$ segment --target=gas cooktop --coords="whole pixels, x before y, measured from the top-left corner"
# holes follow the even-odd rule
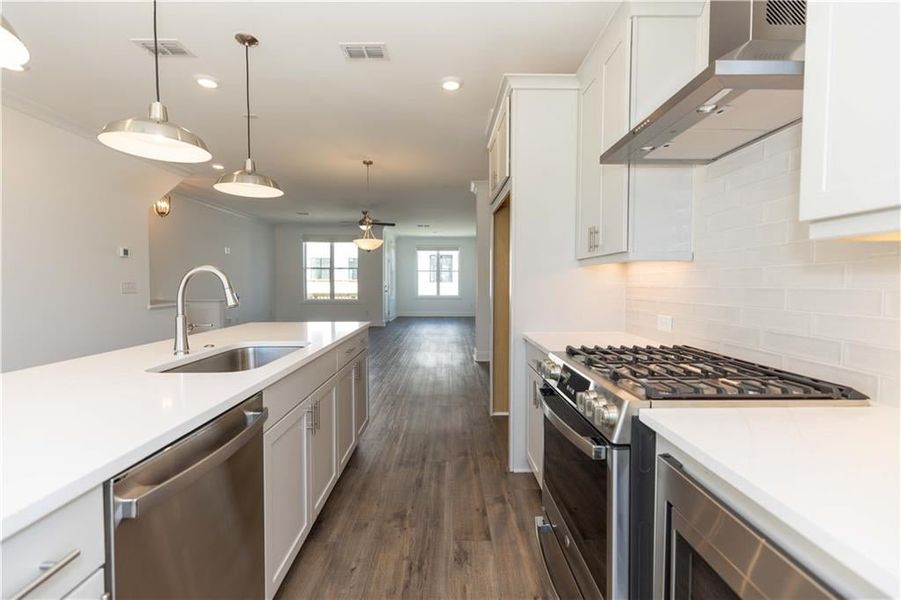
[[[715,400],[730,397],[753,397],[763,399],[867,399],[865,395],[852,388],[683,345],[670,346],[566,347],[566,354],[575,361],[602,375],[641,398],[651,400],[658,399]]]

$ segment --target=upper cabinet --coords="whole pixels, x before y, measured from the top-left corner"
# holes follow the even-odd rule
[[[492,202],[509,178],[510,174],[510,125],[509,96],[506,96],[500,106],[497,118],[493,122],[493,126],[489,138],[488,146],[489,164],[489,195]]]
[[[599,164],[599,156],[665,100],[703,69],[707,62],[706,29],[701,15],[706,6],[700,2],[639,5],[624,3],[613,17],[578,71],[579,94],[578,189],[576,235],[576,257],[593,263],[640,260],[686,260],[691,258],[691,230],[692,168],[685,166],[643,167]]]
[[[810,222],[810,238],[849,237],[897,237],[901,228],[901,193],[899,187],[899,5],[895,2],[808,2],[807,9],[799,218]]]

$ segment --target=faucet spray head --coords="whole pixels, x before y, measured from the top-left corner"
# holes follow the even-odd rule
[[[238,293],[234,291],[231,287],[226,287],[224,290],[225,294],[226,302],[228,308],[233,308],[239,306],[239,297]]]

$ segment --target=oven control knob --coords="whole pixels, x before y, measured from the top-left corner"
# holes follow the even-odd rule
[[[576,397],[576,405],[578,410],[587,417],[592,418],[588,411],[591,410],[593,411],[594,405],[598,400],[598,394],[592,390],[587,390],[585,391],[577,392]]]
[[[616,425],[619,418],[619,409],[614,403],[605,403],[595,411],[593,420],[596,426],[614,427]]]
[[[561,369],[559,365],[550,359],[545,359],[540,364],[539,371],[542,376],[548,379],[555,380],[559,378]]]

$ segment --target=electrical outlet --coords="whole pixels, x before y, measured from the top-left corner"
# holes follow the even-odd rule
[[[664,332],[672,332],[673,328],[673,317],[669,315],[658,314],[657,317],[657,330]]]
[[[225,247],[224,248],[224,254],[229,255],[231,254],[231,248],[227,246]]]
[[[136,281],[120,281],[120,294],[136,294],[137,290]]]

